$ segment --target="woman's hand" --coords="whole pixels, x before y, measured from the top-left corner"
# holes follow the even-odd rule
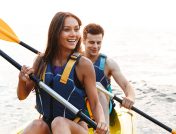
[[[109,134],[110,133],[109,128],[109,127],[106,123],[102,122],[100,122],[97,124],[97,128],[95,132],[97,134]]]
[[[26,66],[24,65],[23,65],[19,74],[19,80],[25,82],[30,81],[29,75],[32,73],[34,73],[34,69]]]
[[[24,65],[23,65],[19,74],[19,80],[17,90],[17,95],[19,99],[20,100],[24,100],[29,94],[33,88],[34,87],[34,83],[31,79],[30,81],[29,75],[32,73],[34,73],[34,69],[26,66]]]

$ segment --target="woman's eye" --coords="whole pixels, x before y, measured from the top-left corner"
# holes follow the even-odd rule
[[[79,28],[75,28],[76,33],[78,30],[79,32]]]
[[[63,31],[69,31],[69,29],[68,28],[64,28]]]

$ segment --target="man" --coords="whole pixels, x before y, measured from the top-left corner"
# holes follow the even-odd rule
[[[135,95],[133,87],[131,85],[124,76],[120,70],[119,66],[118,65],[114,60],[109,58],[105,55],[100,53],[100,51],[104,34],[104,30],[101,26],[97,24],[91,23],[84,27],[83,32],[83,43],[85,46],[85,50],[83,53],[83,55],[90,59],[93,62],[96,74],[96,81],[101,83],[104,87],[107,90],[111,92],[112,92],[111,88],[111,84],[110,82],[111,76],[113,77],[116,82],[122,89],[125,95],[125,97],[124,97],[121,105],[129,109],[133,106],[135,98]],[[104,110],[106,121],[109,125],[109,113],[111,113],[112,109],[112,99],[110,102],[109,99],[104,93],[99,92],[99,98]]]

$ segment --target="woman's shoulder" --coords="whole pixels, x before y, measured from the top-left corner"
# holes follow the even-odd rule
[[[83,56],[81,56],[76,68],[77,73],[78,71],[77,75],[81,77],[80,80],[82,77],[83,76],[89,76],[87,75],[92,76],[93,73],[94,75],[94,67],[92,62],[87,58]]]
[[[90,60],[84,56],[81,56],[77,65],[77,69],[81,72],[83,71],[85,73],[86,72],[90,72],[88,71],[92,70],[93,67],[94,69],[93,64],[91,61],[92,60]],[[86,71],[85,72],[85,70],[86,70]]]
[[[38,61],[42,60],[43,56],[44,58],[44,53],[40,53],[35,57],[34,62],[40,62]]]
[[[33,67],[36,67],[42,62],[44,55],[43,53],[39,53],[35,58],[34,60]]]
[[[44,57],[44,53],[40,53],[36,56],[40,58]]]
[[[92,65],[92,64],[91,60],[84,56],[81,56],[79,61],[79,65],[84,66],[88,66]]]

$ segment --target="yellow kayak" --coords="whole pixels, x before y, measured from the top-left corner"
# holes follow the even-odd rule
[[[126,109],[122,107],[123,108],[118,107],[118,105],[116,105],[114,112],[113,110],[113,115],[110,115],[113,117],[110,117],[110,134],[136,134],[136,130],[135,117],[134,112],[130,110]],[[91,127],[89,130],[89,134],[94,134],[93,130]],[[23,129],[21,129],[15,134],[22,134]]]
[[[117,106],[116,106],[114,111],[112,112],[116,112],[112,115],[111,116],[113,117],[110,117],[110,134],[136,134],[136,130],[135,117],[134,112],[124,108],[120,108]],[[94,134],[93,129],[89,129],[89,134]],[[114,120],[113,122],[115,123],[112,123],[112,121],[113,119]]]
[[[120,108],[116,106],[115,109],[115,110],[117,114],[117,119],[115,121],[115,125],[111,126],[110,124],[110,133],[113,134],[136,134],[136,130],[135,115],[133,111],[126,109],[122,107],[123,108]]]

